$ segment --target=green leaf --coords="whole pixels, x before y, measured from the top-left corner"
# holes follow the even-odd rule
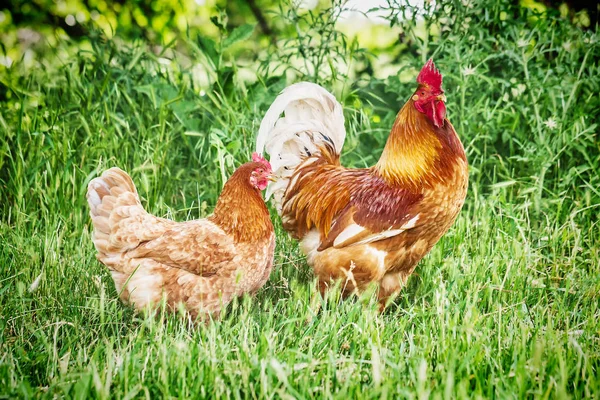
[[[248,39],[252,35],[255,25],[253,24],[244,24],[234,29],[226,39],[224,39],[222,46],[224,50],[236,43]]]
[[[225,27],[223,23],[221,22],[219,17],[217,16],[212,16],[210,19],[211,22],[221,31],[225,31],[226,28]]]
[[[211,61],[214,66],[218,65],[218,54],[216,50],[216,43],[211,39],[207,37],[198,36],[197,40],[198,42],[198,46],[201,50],[207,57]]]
[[[490,186],[491,188],[496,189],[507,187],[511,186],[517,183],[515,180],[508,180],[510,181],[505,181],[496,183]]]
[[[134,90],[140,93],[147,95],[155,109],[158,107],[156,93],[154,89],[154,86],[150,84],[146,84],[148,85],[137,86],[139,87],[134,87]]]
[[[242,144],[240,140],[239,139],[235,139],[228,144],[226,145],[226,149],[232,154],[237,154],[240,150],[242,146]]]

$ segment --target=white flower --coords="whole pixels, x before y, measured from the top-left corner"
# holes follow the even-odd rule
[[[518,47],[525,47],[529,45],[529,40],[528,40],[524,38],[520,38],[517,43]]]
[[[545,288],[546,286],[543,281],[536,279],[534,279],[530,281],[530,286],[536,288]]]
[[[545,121],[543,122],[546,126],[547,128],[552,130],[557,128],[558,126],[557,122],[556,121],[552,116]]]
[[[511,88],[511,94],[516,98],[518,97],[525,92],[526,88],[526,85],[522,84],[519,84],[515,87]]]
[[[572,49],[572,43],[571,41],[567,41],[563,43],[562,46],[563,47],[565,51],[570,52]]]
[[[11,66],[13,62],[12,58],[8,56],[0,55],[0,65],[2,65],[6,67],[10,67]]]
[[[464,67],[462,70],[462,73],[465,77],[471,75],[475,73],[476,69],[470,65],[468,67]]]
[[[298,7],[300,9],[312,10],[313,9],[317,6],[318,2],[317,0],[303,0],[299,2]]]

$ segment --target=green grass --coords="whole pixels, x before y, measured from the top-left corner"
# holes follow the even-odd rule
[[[349,134],[344,156],[346,166],[363,166],[376,162],[396,112],[414,88],[414,71],[432,54],[443,74],[450,118],[467,148],[471,174],[467,203],[454,226],[418,267],[399,299],[381,316],[372,296],[340,302],[334,295],[323,302],[314,289],[312,274],[294,242],[277,226],[276,266],[268,283],[254,299],[244,298],[232,304],[224,318],[206,327],[195,327],[179,316],[148,317],[120,303],[107,270],[94,258],[85,193],[87,182],[106,168],[117,165],[131,172],[149,212],[181,220],[209,215],[225,178],[250,156],[262,114],[287,81],[267,71],[254,82],[239,83],[239,63],[264,66],[277,56],[277,49],[249,55],[241,62],[226,53],[215,62],[191,42],[188,57],[204,66],[214,85],[201,89],[184,57],[166,66],[141,43],[128,44],[94,39],[85,51],[65,41],[56,49],[61,58],[48,54],[38,61],[43,68],[24,70],[18,66],[0,71],[0,249],[0,398],[61,396],[81,398],[185,397],[256,398],[260,397],[463,398],[600,398],[600,150],[597,119],[600,108],[600,37],[595,31],[582,31],[555,15],[534,15],[492,2],[473,8],[456,3],[450,11],[434,13],[427,21],[453,16],[444,35],[421,38],[423,27],[407,21],[404,27],[408,41],[389,50],[401,72],[382,81],[360,72],[370,58],[339,38],[321,50],[348,56],[355,64],[349,77],[312,69],[310,62],[294,66],[297,80],[307,77],[330,86],[344,103]],[[298,44],[333,27],[317,20],[310,26],[299,25]],[[398,79],[405,73],[412,79],[406,83]],[[39,287],[29,290],[39,276]]]

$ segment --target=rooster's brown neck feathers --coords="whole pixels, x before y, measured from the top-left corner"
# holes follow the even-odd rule
[[[389,137],[380,159],[375,168],[378,174],[390,184],[400,186],[417,191],[423,187],[430,187],[452,175],[457,158],[465,159],[464,150],[451,124],[446,119],[442,127],[438,128],[422,113],[415,108],[413,100],[409,100],[399,112],[393,126]]]
[[[268,211],[259,191],[250,184],[250,175],[254,167],[256,167],[255,163],[248,163],[238,168],[225,185],[216,205],[213,215],[208,218],[222,228],[225,232],[234,236],[236,242],[243,242],[256,241],[268,238],[273,230]]]

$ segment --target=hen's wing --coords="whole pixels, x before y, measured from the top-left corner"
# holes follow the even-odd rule
[[[149,258],[164,265],[185,270],[203,276],[210,276],[216,274],[231,262],[237,253],[233,238],[212,222],[205,219],[186,222],[177,224],[157,238],[144,243],[128,253],[128,257],[135,258]]]

